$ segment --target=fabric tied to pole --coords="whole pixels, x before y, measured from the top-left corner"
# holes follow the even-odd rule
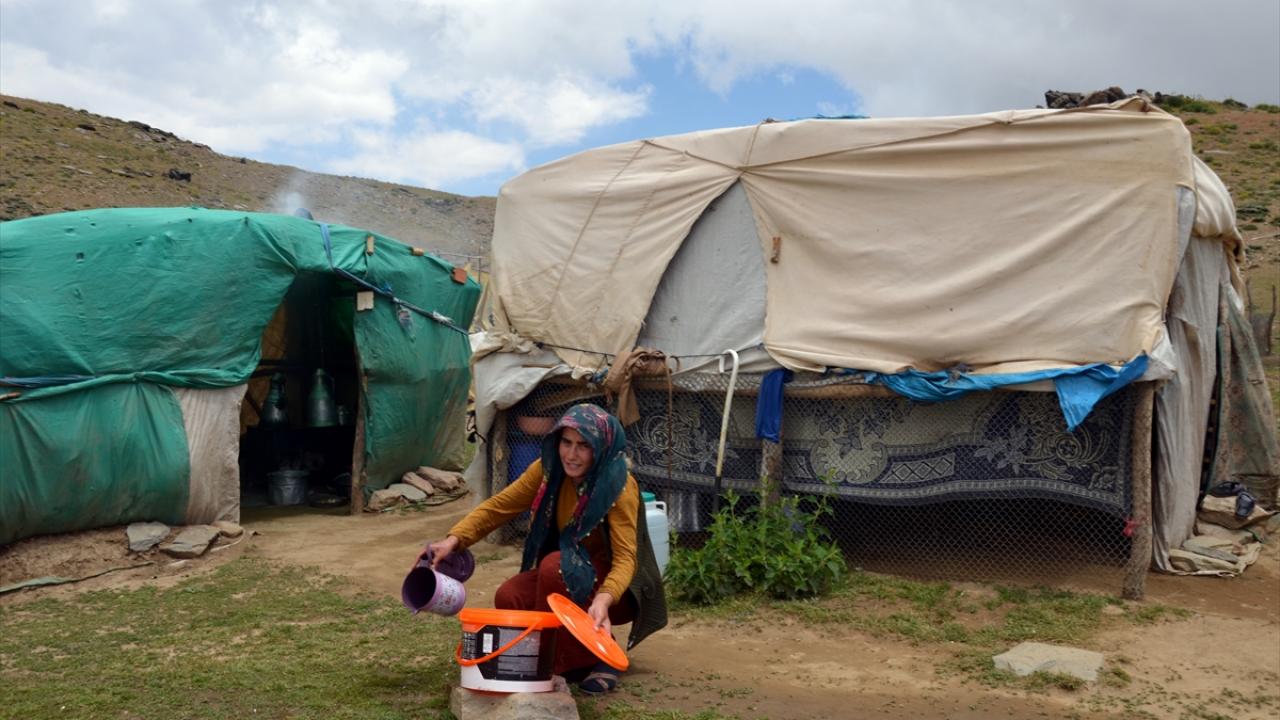
[[[781,442],[781,426],[784,386],[793,376],[792,371],[779,368],[768,373],[762,378],[760,390],[757,400],[755,423],[756,437],[777,443]]]

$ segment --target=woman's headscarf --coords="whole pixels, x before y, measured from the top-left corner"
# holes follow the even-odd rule
[[[626,442],[625,433],[619,420],[598,406],[584,403],[571,407],[542,441],[543,482],[531,506],[531,523],[523,554],[522,571],[535,567],[548,536],[555,528],[555,507],[565,475],[559,452],[560,441],[564,429],[572,428],[581,434],[593,450],[592,463],[577,488],[579,499],[570,522],[559,534],[559,549],[561,553],[561,574],[573,600],[580,605],[585,604],[595,584],[595,570],[588,552],[581,542],[604,518],[624,489],[628,474],[624,453]]]

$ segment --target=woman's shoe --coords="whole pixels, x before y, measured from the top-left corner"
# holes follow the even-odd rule
[[[593,695],[600,695],[615,690],[622,672],[602,662],[594,666],[589,674],[579,684],[579,688],[585,693]]]

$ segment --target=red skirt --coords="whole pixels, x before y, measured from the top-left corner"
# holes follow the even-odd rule
[[[550,611],[546,598],[552,593],[560,593],[568,597],[569,592],[560,574],[560,551],[555,551],[542,558],[537,568],[517,574],[504,582],[496,591],[494,601],[496,609]],[[556,651],[553,672],[560,675],[578,670],[589,669],[600,661],[593,653],[575,639],[564,627],[556,630]],[[610,623],[616,625],[632,622],[635,612],[631,604],[624,595],[613,605],[609,612]],[[592,596],[608,573],[611,564],[605,559],[593,557],[592,561],[596,572],[596,580]]]

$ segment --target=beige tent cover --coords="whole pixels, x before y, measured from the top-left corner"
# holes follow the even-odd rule
[[[1122,363],[1150,350],[1162,336],[1164,307],[1179,263],[1177,189],[1197,191],[1196,235],[1234,237],[1230,198],[1210,170],[1195,167],[1188,134],[1179,120],[1136,98],[1125,102],[1066,111],[1028,110],[959,117],[876,120],[809,120],[709,131],[626,143],[584,152],[531,170],[507,183],[500,193],[493,244],[496,329],[554,346],[569,366],[595,368],[602,356],[564,348],[611,354],[633,346],[659,281],[690,228],[712,201],[740,180],[750,199],[765,259],[767,292],[764,348],[783,365],[797,370],[838,366],[892,373],[909,367],[934,371],[965,363],[978,372],[1012,372],[1099,362]]]

